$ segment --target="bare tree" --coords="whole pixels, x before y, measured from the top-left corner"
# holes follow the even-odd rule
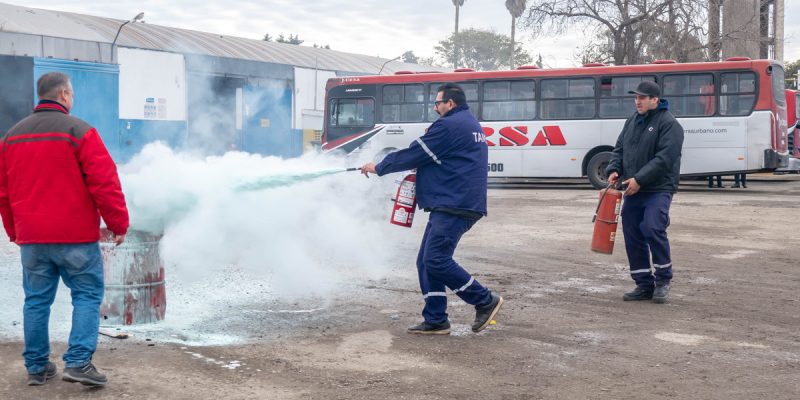
[[[721,43],[738,43],[746,38],[753,24],[758,24],[758,14],[749,19],[740,17],[741,23],[733,24],[729,22],[721,23],[721,10],[732,2],[725,0],[533,0],[522,20],[534,35],[545,33],[562,33],[578,25],[589,31],[589,39],[584,45],[579,56],[581,60],[610,62],[616,64],[635,64],[654,59],[672,59],[683,62],[692,61],[719,60]],[[753,39],[762,42],[770,38]]]
[[[527,0],[506,0],[505,3],[506,7],[511,15],[512,19],[511,28],[511,50],[509,56],[509,64],[511,69],[515,68],[514,59],[514,50],[516,45],[515,36],[516,24],[516,20],[522,15],[525,10]]]
[[[642,30],[646,22],[650,22],[651,27],[654,20],[665,11],[671,0],[534,0],[526,16],[526,24],[534,34],[550,31],[562,33],[577,23],[585,23],[595,28],[597,32],[607,31],[611,41],[611,58],[615,64],[632,64],[640,62],[640,55]]]
[[[464,4],[465,0],[452,0],[452,2],[455,7],[455,24],[454,35],[458,36],[459,30],[459,11],[460,7]],[[458,68],[458,58],[459,60],[458,52],[458,48],[455,48],[454,50],[453,69]]]

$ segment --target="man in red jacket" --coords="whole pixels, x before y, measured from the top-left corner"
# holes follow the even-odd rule
[[[19,122],[0,139],[0,213],[4,227],[11,241],[20,246],[25,302],[23,311],[25,344],[23,355],[30,385],[41,385],[56,375],[56,367],[50,360],[48,324],[51,304],[54,300],[60,277],[71,292],[73,311],[68,350],[63,356],[64,364],[63,380],[93,386],[106,385],[107,378],[96,370],[91,361],[96,348],[99,324],[99,310],[104,294],[103,264],[99,246],[101,216],[113,235],[113,242],[118,245],[124,241],[129,224],[128,212],[115,165],[96,130],[85,122],[69,115],[74,94],[68,75],[51,71],[37,80],[37,93],[40,100],[32,115]]]

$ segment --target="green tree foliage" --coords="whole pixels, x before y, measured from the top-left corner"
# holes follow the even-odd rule
[[[786,89],[796,89],[800,88],[800,83],[798,83],[798,75],[800,72],[800,59],[793,62],[785,64]]]
[[[418,64],[419,62],[419,58],[414,54],[413,50],[409,50],[409,51],[404,52],[401,57],[401,61],[407,63]]]
[[[493,70],[509,68],[509,56],[512,46],[510,37],[493,31],[470,28],[456,34],[452,34],[448,39],[440,41],[434,49],[439,58],[445,60],[453,60],[456,53],[454,49],[458,49],[458,60],[457,65],[478,70]],[[522,65],[529,64],[532,60],[530,56],[520,45],[516,45],[514,51],[514,61],[516,65]]]

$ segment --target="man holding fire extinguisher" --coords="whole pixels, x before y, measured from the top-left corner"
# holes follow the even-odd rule
[[[630,266],[630,273],[637,287],[623,296],[624,301],[652,300],[656,303],[667,302],[672,276],[672,263],[669,243],[666,230],[669,225],[669,211],[673,195],[677,190],[679,183],[681,152],[684,136],[684,130],[669,110],[669,102],[665,99],[660,99],[660,88],[657,83],[643,80],[631,94],[635,94],[636,113],[627,120],[618,138],[606,171],[610,185],[615,185],[621,178],[624,187],[624,201],[621,214],[626,250]]]
[[[417,264],[420,286],[425,303],[422,313],[425,321],[407,329],[410,334],[450,334],[450,324],[448,319],[445,287],[449,288],[463,300],[476,307],[476,316],[471,330],[478,332],[484,329],[495,316],[503,303],[503,299],[479,283],[452,258],[460,239],[478,220],[487,214],[488,149],[481,126],[469,110],[463,89],[456,84],[448,83],[439,87],[433,108],[441,117],[428,128],[425,134],[411,143],[409,147],[389,154],[379,164],[367,163],[361,167],[361,172],[368,177],[370,172],[380,176],[390,173],[416,169],[416,192],[419,206],[430,214],[417,258]]]

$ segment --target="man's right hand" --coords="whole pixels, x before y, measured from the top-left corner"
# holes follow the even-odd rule
[[[364,164],[360,169],[361,173],[364,175],[368,178],[369,178],[369,173],[373,173],[376,174],[375,164],[371,162],[370,163]]]
[[[609,185],[616,185],[619,175],[616,171],[614,172],[612,172],[608,177],[608,181]]]

